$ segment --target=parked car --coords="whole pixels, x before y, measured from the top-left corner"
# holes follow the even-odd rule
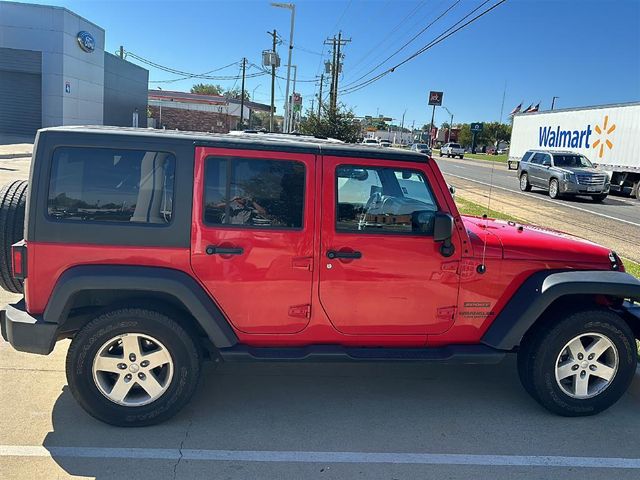
[[[412,143],[410,150],[413,151],[429,155],[430,156],[432,155],[432,151],[428,144],[422,143],[414,143],[413,145]]]
[[[377,139],[373,138],[365,138],[364,140],[363,138],[362,144],[373,145],[378,145],[379,143]]]
[[[610,184],[608,175],[596,169],[593,165],[585,156],[570,152],[529,150],[524,155],[518,166],[518,174],[520,189],[524,191],[530,191],[532,187],[541,188],[547,190],[551,198],[559,198],[572,195],[588,195],[596,202],[601,202],[607,197],[610,189]]]
[[[464,158],[464,154],[465,152],[464,148],[462,148],[460,144],[456,143],[445,143],[440,149],[440,156],[445,157],[459,157],[460,159]]]
[[[48,356],[59,339],[72,338],[65,363],[70,393],[88,413],[105,422],[125,426],[149,425],[168,419],[187,403],[197,387],[202,361],[416,361],[494,363],[517,354],[519,376],[526,391],[545,408],[564,416],[594,415],[615,403],[629,387],[637,368],[635,339],[640,337],[640,312],[627,299],[640,300],[640,281],[625,272],[620,258],[611,250],[556,231],[460,214],[435,160],[401,148],[380,150],[310,137],[253,133],[222,135],[106,127],[56,127],[38,131],[29,182],[16,181],[0,190],[0,218],[4,219],[0,252],[0,286],[25,298],[0,310],[1,335],[17,350]],[[40,388],[25,375],[31,389]]]
[[[392,146],[392,142],[388,140],[384,139],[380,139],[382,140],[379,140],[379,144],[384,147],[390,147]]]

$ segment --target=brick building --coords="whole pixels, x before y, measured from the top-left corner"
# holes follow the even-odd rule
[[[158,128],[175,129],[189,131],[224,133],[237,129],[240,121],[241,101],[220,96],[196,94],[172,91],[150,90],[148,94],[149,113],[151,119],[149,125]],[[258,111],[269,112],[271,106],[245,100],[244,105],[244,119],[245,125],[249,125],[249,119],[252,112]]]

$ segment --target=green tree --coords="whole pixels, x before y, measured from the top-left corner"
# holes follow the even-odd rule
[[[361,135],[361,127],[359,123],[355,121],[355,114],[341,105],[337,109],[327,108],[323,108],[320,115],[311,110],[307,110],[305,118],[303,118],[300,124],[300,131],[305,134],[322,136],[342,140],[349,143],[356,143]]]
[[[227,90],[224,91],[224,96],[228,98],[233,99],[240,100],[241,96],[240,89],[236,88],[235,89],[231,89]],[[250,95],[249,95],[247,90],[245,90],[244,93],[244,97],[245,101],[249,101],[250,99]]]
[[[219,85],[199,83],[200,84],[195,84],[191,87],[190,92],[194,94],[211,95],[216,95],[218,96],[223,94],[223,88]]]
[[[471,146],[473,136],[468,123],[460,124],[460,130],[458,134],[458,141],[464,148]]]
[[[491,146],[497,147],[500,141],[509,141],[511,134],[511,126],[506,124],[502,124],[498,122],[490,122],[484,124],[482,135],[482,142],[488,145],[493,145]]]

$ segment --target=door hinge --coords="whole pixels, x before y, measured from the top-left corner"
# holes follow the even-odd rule
[[[313,257],[293,257],[292,260],[292,268],[297,269],[302,269],[310,271],[313,271]]]
[[[440,320],[453,320],[456,312],[457,307],[455,306],[448,306],[446,307],[441,307],[437,309],[437,318]]]
[[[309,319],[311,315],[311,304],[305,304],[303,305],[295,305],[289,307],[289,316],[294,317],[301,318],[305,318]]]

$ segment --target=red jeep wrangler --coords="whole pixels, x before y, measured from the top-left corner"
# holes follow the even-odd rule
[[[29,185],[18,181],[3,190],[1,209],[2,238],[6,245],[25,238],[2,251],[1,278],[5,289],[24,293],[24,301],[6,307],[1,316],[2,336],[18,350],[49,355],[58,339],[72,338],[65,369],[73,397],[95,418],[117,425],[147,425],[165,420],[183,407],[196,388],[203,359],[281,361],[396,361],[497,362],[510,353],[518,354],[519,374],[525,389],[545,408],[567,417],[600,412],[616,402],[628,388],[636,371],[640,318],[635,300],[640,300],[640,282],[626,273],[616,253],[589,242],[536,227],[460,215],[436,163],[426,155],[401,150],[344,144],[326,139],[254,133],[216,135],[98,127],[65,127],[40,130],[36,141]]]

